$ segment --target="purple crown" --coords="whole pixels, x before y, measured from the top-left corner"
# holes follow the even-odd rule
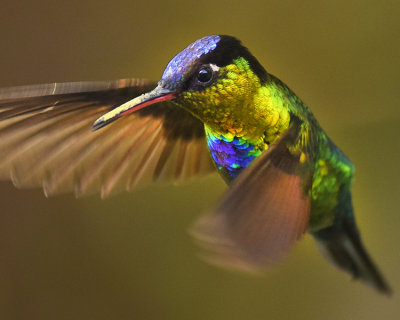
[[[186,74],[189,70],[193,62],[203,55],[204,55],[215,49],[217,45],[220,40],[220,36],[216,35],[210,35],[202,38],[192,43],[182,51],[175,56],[168,64],[162,76],[162,81],[174,86],[181,82]]]

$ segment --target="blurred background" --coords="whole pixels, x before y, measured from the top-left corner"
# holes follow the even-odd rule
[[[46,199],[41,190],[17,190],[8,182],[0,182],[0,319],[7,319],[322,319],[399,319],[400,216],[399,212],[400,172],[398,165],[400,153],[399,132],[400,109],[399,104],[400,2],[394,1],[320,1],[316,0],[294,1],[164,1],[15,1],[3,0],[0,15],[0,86],[84,80],[108,80],[133,77],[142,77],[157,80],[169,60],[192,41],[207,34],[231,34],[241,39],[268,70],[282,79],[309,105],[327,132],[355,163],[354,206],[364,242],[394,290],[394,296],[387,298],[336,270],[321,257],[311,237],[307,235],[290,256],[261,277],[229,272],[210,266],[198,259],[198,250],[187,232],[188,227],[204,211],[211,208],[226,187],[216,175],[179,186],[155,186],[132,193],[125,193],[103,201],[97,196],[76,200],[71,194]]]

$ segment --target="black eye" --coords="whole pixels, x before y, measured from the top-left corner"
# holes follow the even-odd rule
[[[198,72],[197,76],[197,80],[202,84],[206,84],[211,81],[211,80],[213,76],[213,71],[210,67],[206,66],[208,67],[202,67]]]

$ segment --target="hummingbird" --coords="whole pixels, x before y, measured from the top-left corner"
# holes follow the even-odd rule
[[[264,269],[285,256],[305,233],[309,232],[317,242],[321,251],[332,264],[383,293],[390,294],[391,290],[364,247],[354,216],[351,193],[354,170],[352,162],[332,141],[321,127],[311,111],[295,93],[279,79],[268,72],[238,39],[225,35],[210,35],[193,42],[170,61],[158,82],[139,79],[128,79],[106,82],[82,82],[45,84],[0,89],[0,179],[9,179],[19,188],[42,186],[46,196],[73,190],[77,197],[98,192],[105,197],[122,190],[130,190],[157,181],[183,181],[196,176],[218,171],[229,187],[213,211],[200,218],[193,228],[193,234],[207,250],[207,257],[211,262],[229,267],[253,271]]]

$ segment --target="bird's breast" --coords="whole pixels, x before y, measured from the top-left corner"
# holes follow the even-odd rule
[[[237,177],[242,170],[250,165],[253,160],[262,153],[263,149],[258,146],[251,143],[244,138],[230,135],[219,135],[214,133],[206,128],[207,143],[214,162],[217,168],[226,180],[231,180]]]

